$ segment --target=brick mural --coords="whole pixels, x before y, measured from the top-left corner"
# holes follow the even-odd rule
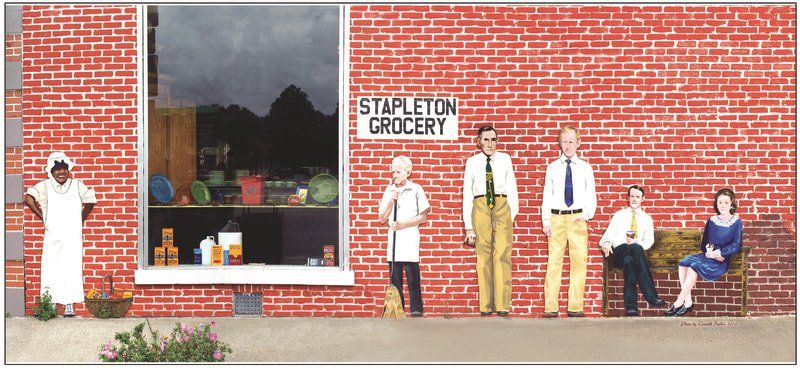
[[[462,244],[461,187],[465,159],[477,151],[473,134],[480,125],[491,124],[499,131],[499,149],[512,155],[521,199],[514,230],[512,316],[539,318],[543,310],[543,286],[548,244],[541,230],[540,207],[546,165],[559,155],[555,135],[563,124],[576,126],[582,134],[580,155],[594,167],[598,197],[598,213],[589,224],[590,246],[585,310],[590,318],[602,315],[602,254],[596,246],[613,213],[625,205],[626,186],[639,183],[647,189],[644,206],[659,229],[701,228],[713,211],[713,194],[724,186],[736,191],[745,228],[744,245],[750,246],[749,307],[750,315],[795,314],[796,226],[795,9],[794,5],[612,6],[355,5],[349,7],[349,108],[347,128],[349,147],[349,259],[357,281],[354,286],[220,285],[134,285],[133,272],[138,266],[138,111],[136,7],[129,6],[24,6],[22,48],[23,74],[22,110],[24,134],[23,172],[26,189],[45,177],[42,168],[48,152],[62,149],[80,165],[73,175],[97,191],[99,203],[85,224],[85,288],[99,287],[102,272],[112,271],[121,279],[120,288],[136,288],[132,316],[231,316],[233,292],[262,292],[265,316],[378,316],[389,274],[385,262],[385,235],[376,218],[377,204],[389,178],[388,167],[394,155],[408,154],[416,165],[410,179],[426,188],[433,209],[421,231],[422,291],[428,316],[475,316],[478,312],[474,251]],[[458,98],[459,139],[451,141],[397,141],[356,138],[356,98],[364,96],[429,96]],[[733,315],[739,310],[738,277],[726,277],[715,283],[698,282],[696,315]],[[25,279],[28,314],[38,292],[42,226],[29,210],[25,210]],[[659,294],[670,302],[678,293],[677,271],[655,280]],[[621,278],[612,280],[612,311],[622,310]],[[564,266],[561,309],[565,312],[569,259]],[[643,315],[655,315],[661,311],[643,309]]]

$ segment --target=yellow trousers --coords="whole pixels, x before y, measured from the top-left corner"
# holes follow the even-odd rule
[[[582,213],[577,214],[559,215],[554,214],[551,218],[551,234],[548,240],[548,261],[544,287],[545,305],[544,312],[557,312],[561,282],[564,253],[568,243],[570,260],[570,276],[568,294],[568,312],[582,312],[584,307],[584,294],[586,275],[586,266],[588,258],[588,234],[586,221],[573,222],[574,218],[581,217]]]
[[[477,270],[479,290],[479,307],[481,312],[503,311],[510,312],[511,294],[511,253],[513,237],[512,232],[512,220],[509,206],[505,197],[495,197],[495,204],[493,209],[488,208],[485,196],[473,199],[472,221],[476,235]]]

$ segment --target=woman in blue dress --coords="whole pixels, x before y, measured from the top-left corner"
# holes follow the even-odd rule
[[[681,286],[681,291],[677,299],[664,314],[668,316],[676,315],[681,316],[692,310],[693,306],[691,292],[699,276],[706,280],[714,281],[727,272],[730,259],[734,254],[739,253],[741,248],[743,225],[741,220],[734,214],[737,207],[734,192],[727,188],[716,192],[714,207],[717,215],[710,218],[706,223],[700,246],[705,253],[695,254],[687,256],[679,262],[679,278]]]

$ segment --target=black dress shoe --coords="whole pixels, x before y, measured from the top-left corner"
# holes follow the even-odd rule
[[[671,305],[671,307],[667,310],[664,313],[665,316],[671,316],[675,315],[678,310],[684,307],[682,305],[678,307]]]
[[[631,309],[633,310],[627,310],[626,312],[626,316],[638,316],[638,312],[639,311]]]
[[[497,314],[497,316],[502,317],[507,317],[509,316],[509,312],[507,311],[498,311]]]
[[[558,313],[557,311],[555,312],[544,312],[543,314],[543,318],[556,318],[558,317]]]
[[[584,312],[581,311],[575,312],[568,311],[567,313],[568,317],[576,318],[580,318],[585,316]]]
[[[684,316],[684,315],[692,310],[694,305],[693,304],[688,307],[687,307],[684,305],[679,308],[675,313],[676,316]]]
[[[491,316],[492,314],[492,312],[480,312],[480,315],[485,317],[487,316]]]
[[[653,302],[649,302],[649,303],[651,306],[660,307],[664,306],[667,304],[663,299],[659,298]]]

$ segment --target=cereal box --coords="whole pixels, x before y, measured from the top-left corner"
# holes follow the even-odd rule
[[[157,266],[165,266],[166,264],[166,259],[165,248],[163,247],[155,247],[154,250],[154,265]]]

